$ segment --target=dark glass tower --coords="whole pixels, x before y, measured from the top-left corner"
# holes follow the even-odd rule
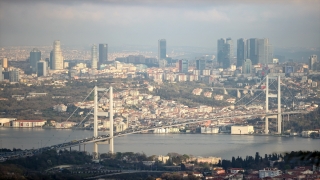
[[[99,65],[102,64],[106,63],[108,60],[108,44],[99,44]]]
[[[158,60],[166,59],[166,41],[165,39],[162,39],[158,40]]]
[[[244,60],[247,59],[247,51],[246,40],[242,38],[240,39],[238,39],[237,42],[237,62],[236,66],[239,67],[241,67],[243,63]]]
[[[32,69],[32,71],[34,74],[37,70],[37,62],[41,60],[41,51],[37,50],[39,49],[34,48],[30,53],[30,65]]]

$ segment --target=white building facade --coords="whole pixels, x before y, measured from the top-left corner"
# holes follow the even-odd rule
[[[238,134],[240,135],[249,134],[253,134],[254,132],[254,127],[252,126],[231,126],[231,134],[236,134],[234,135]]]

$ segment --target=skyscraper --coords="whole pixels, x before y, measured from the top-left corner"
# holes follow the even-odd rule
[[[2,58],[1,62],[0,63],[3,65],[1,66],[0,67],[7,68],[8,68],[8,59],[6,58]]]
[[[315,70],[315,64],[317,61],[317,55],[313,55],[309,57],[309,69],[311,70]]]
[[[206,67],[206,60],[202,59],[198,59],[200,60],[196,60],[196,69],[200,71],[202,74],[202,72]]]
[[[53,69],[53,49],[50,53],[49,64],[50,69]]]
[[[241,38],[242,39],[238,39],[237,42],[237,62],[236,66],[239,67],[241,67],[244,60],[247,59],[247,53],[248,55],[247,48],[247,44],[245,39]]]
[[[60,41],[58,40],[56,40],[55,42],[54,40],[53,47],[52,64],[52,69],[55,70],[60,70],[64,68],[64,66],[62,54],[60,45]]]
[[[3,81],[4,77],[3,79],[2,67],[3,69],[2,65],[3,67],[3,63],[4,62],[0,61],[0,82]]]
[[[43,76],[47,76],[47,62],[45,61],[39,61],[37,64],[37,77]]]
[[[258,39],[256,38],[250,38],[252,39],[248,39],[247,42],[248,53],[248,57],[252,62],[253,66],[254,65],[258,64]]]
[[[231,63],[231,59],[233,56],[233,42],[231,38],[227,38],[226,40],[222,38],[218,40],[218,44],[217,53],[219,66],[224,68],[225,69],[230,68]]]
[[[271,44],[270,44],[268,39],[266,38],[262,39],[252,38],[248,40],[247,41],[247,46],[248,56],[247,58],[251,59],[253,65],[260,64],[265,64],[272,63],[273,55],[273,49]]]
[[[30,53],[29,62],[30,60],[30,65],[32,69],[32,72],[35,73],[36,73],[37,69],[37,62],[41,60],[41,51],[40,51],[36,48],[34,48]]]
[[[12,69],[14,70],[9,71],[9,81],[12,82],[19,82],[20,78],[19,75],[19,71],[16,69]]]
[[[252,72],[252,63],[250,59],[245,59],[243,62],[242,69],[242,73],[245,74],[251,74]]]
[[[227,43],[230,47],[230,49],[228,53],[229,54],[229,58],[232,59],[234,56],[234,49],[233,40],[231,38],[227,38],[226,41],[226,45]]]
[[[166,41],[165,39],[162,39],[158,40],[158,60],[166,59]]]
[[[108,61],[108,44],[99,44],[99,65],[104,64]]]
[[[221,66],[224,59],[224,53],[225,39],[222,38],[218,40],[217,45],[217,59],[219,66]]]
[[[96,69],[97,69],[98,59],[97,45],[96,47],[95,43],[92,47],[91,52],[91,68]]]
[[[179,65],[179,72],[184,73],[188,73],[188,68],[189,64],[188,66],[188,60],[180,60],[178,61]]]

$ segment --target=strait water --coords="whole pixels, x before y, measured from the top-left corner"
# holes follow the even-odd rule
[[[244,157],[248,155],[254,156],[257,151],[261,155],[273,153],[279,153],[302,150],[310,150],[308,151],[320,150],[320,139],[315,139],[296,137],[255,136],[243,135],[215,134],[134,134],[120,137],[114,139],[115,152],[137,152],[144,153],[148,156],[153,155],[166,155],[167,153],[174,152],[181,154],[186,154],[200,156],[212,156],[221,157],[225,159],[231,159],[232,156],[240,156]],[[13,148],[28,149],[49,146],[74,140],[93,136],[93,131],[83,130],[57,129],[25,128],[0,128],[0,148]],[[109,151],[109,145],[99,145],[99,153],[105,153]],[[92,144],[87,144],[84,149],[89,152],[92,152],[93,146]],[[99,134],[107,134],[107,132],[99,132]],[[78,150],[79,146],[72,149]],[[83,150],[83,146],[81,146],[81,150]]]

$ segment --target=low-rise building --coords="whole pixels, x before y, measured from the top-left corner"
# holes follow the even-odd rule
[[[247,134],[253,134],[254,132],[254,127],[252,126],[231,126],[231,134],[240,134],[238,135]]]
[[[47,122],[44,120],[13,120],[15,121],[11,121],[11,127],[15,127],[28,128],[37,127],[41,127]]]
[[[220,160],[221,161],[222,160],[221,157],[197,157],[189,159],[192,161],[196,160],[198,163],[203,163],[214,164],[218,164]]]
[[[264,168],[263,170],[259,170],[259,178],[272,177],[278,176],[282,174],[282,171],[277,169],[278,168]]]
[[[241,171],[244,172],[244,169],[242,168],[231,168],[230,167],[229,172],[235,174]]]
[[[168,156],[164,156],[160,155],[157,157],[158,161],[160,161],[165,164],[166,164],[166,162],[171,158]]]
[[[301,133],[302,137],[310,137],[311,133],[318,133],[318,131],[302,131]]]
[[[55,127],[58,128],[70,128],[76,125],[78,123],[72,122],[58,122],[60,123],[56,123]]]
[[[0,127],[3,126],[1,127],[6,127],[10,126],[10,122],[13,121],[17,120],[15,119],[17,118],[0,118]]]

